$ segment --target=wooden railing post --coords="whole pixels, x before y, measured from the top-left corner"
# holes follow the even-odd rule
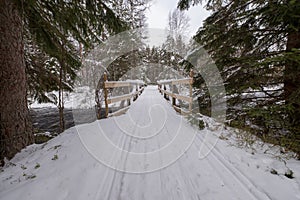
[[[159,85],[158,83],[158,89],[161,94],[162,94],[161,87],[160,83]]]
[[[176,106],[176,100],[174,96],[173,97],[175,90],[175,85],[172,84],[172,105],[175,106]]]
[[[138,84],[136,82],[135,87],[135,89],[136,93],[133,99],[133,101],[137,100],[138,96]]]
[[[108,96],[108,92],[106,86],[105,88],[105,83],[107,80],[107,76],[106,71],[103,76],[104,76],[104,80],[103,87],[104,92],[105,106],[105,118],[109,117],[108,116],[108,110],[109,112],[108,107],[108,100],[107,102]]]
[[[190,75],[189,73],[191,80],[189,86],[189,94],[191,98],[193,94],[192,95],[192,91],[193,79],[194,73],[192,68],[190,71]],[[189,104],[189,112],[192,112],[192,100]]]
[[[164,94],[164,98],[167,99],[166,94],[165,92]],[[164,85],[164,90],[166,90],[166,85]]]
[[[99,79],[96,89],[95,93],[96,109],[96,115],[98,120],[101,119],[101,112],[102,108],[101,101],[100,97],[99,92],[101,89],[102,85],[102,81],[103,80]]]
[[[128,92],[130,95],[131,91],[131,83],[128,87]],[[131,104],[131,98],[130,98],[126,101],[128,102],[128,106],[132,105]]]
[[[103,88],[103,91],[105,103],[105,118],[109,117],[110,116],[115,116],[125,112],[131,104],[131,100],[134,99],[136,100],[141,93],[142,93],[143,87],[139,88],[142,83],[141,82],[129,81],[108,81],[108,78],[106,73],[104,73],[103,78],[103,87],[101,84],[101,88]],[[109,114],[109,109],[108,104],[116,103],[117,102],[121,102],[120,107],[121,108],[123,108],[127,101],[127,108],[117,111],[110,113]],[[110,97],[108,96],[109,88],[122,88],[122,92],[126,93],[127,94],[118,95],[120,96]],[[136,87],[136,92],[134,92],[134,87]]]
[[[139,89],[141,89],[141,92],[140,90],[139,95],[141,95],[143,91],[143,85],[139,85]]]

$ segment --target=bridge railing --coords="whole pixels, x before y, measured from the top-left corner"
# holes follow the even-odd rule
[[[105,111],[105,116],[106,118],[110,116],[116,116],[121,114],[127,111],[131,103],[131,99],[134,101],[141,95],[144,89],[144,82],[142,81],[108,81],[107,75],[105,72],[104,76],[103,91],[104,91]],[[111,113],[109,113],[109,109],[108,105],[114,103],[122,101],[124,101],[127,100],[127,106],[115,112]],[[128,93],[123,95],[116,96],[110,97],[108,95],[108,90],[114,88],[121,88],[119,87],[127,88]],[[134,87],[135,87],[135,91],[133,92]]]
[[[189,75],[191,76],[189,78],[179,79],[174,79],[157,81],[158,85],[158,90],[159,88],[160,93],[164,95],[164,98],[169,99],[167,98],[172,97],[172,104],[175,110],[183,114],[189,114],[192,110],[192,104],[193,100],[192,93],[193,75],[193,71],[191,70]],[[175,92],[175,86],[180,84],[188,84],[189,86],[189,95],[183,95],[176,93]],[[189,108],[188,111],[185,110],[176,105],[176,100],[181,100],[186,102],[189,104]],[[170,91],[168,91],[166,85],[170,85]]]

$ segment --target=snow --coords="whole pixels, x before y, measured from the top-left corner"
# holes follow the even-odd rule
[[[180,80],[185,81],[186,80],[190,80],[190,78],[184,78],[180,79],[166,79],[158,81],[156,82],[159,84],[167,84],[172,82],[173,81],[179,81]]]
[[[87,86],[83,86],[79,87],[76,87],[73,92],[64,92],[64,106],[65,108],[76,109],[85,109],[94,108],[95,104],[95,90]],[[33,103],[28,106],[31,108],[47,108],[45,107],[53,108],[57,108],[57,106],[53,103],[39,103],[35,100]],[[145,84],[143,81],[139,80],[129,80],[129,79],[125,81],[128,82],[134,85],[136,84],[141,85]],[[109,104],[109,107],[117,107],[121,104],[118,102],[113,104]],[[57,91],[50,92],[58,97],[58,91]],[[133,87],[131,92],[134,93],[135,91],[135,87]],[[103,103],[103,108],[105,105],[103,101]]]
[[[74,108],[78,109],[89,108],[93,108],[95,105],[95,92],[87,86],[81,86],[83,87],[79,87],[75,88],[73,92],[64,92],[64,107],[67,108]],[[32,108],[44,108],[46,107],[57,108],[56,104],[50,103],[39,103],[35,101],[28,107]],[[57,91],[50,92],[58,97],[58,91]]]
[[[129,82],[133,84],[141,84],[139,85],[144,84],[145,84],[144,81],[136,79],[135,80],[127,79],[126,82]]]
[[[64,95],[64,108],[73,109],[87,109],[94,108],[95,104],[95,94],[93,89],[92,91],[89,87],[85,86],[83,87],[79,87],[74,89],[76,90],[72,92],[65,92]],[[43,109],[50,108],[57,108],[57,106],[53,103],[39,103],[35,100],[33,103],[29,105],[29,108],[35,109],[40,108],[45,108]],[[116,102],[118,103],[109,104],[109,107],[118,107],[120,106],[120,102]],[[56,91],[51,92],[58,96],[58,92]],[[106,106],[105,105],[103,101],[102,103],[102,107]]]
[[[300,162],[292,158],[288,158],[277,152],[277,148],[268,148],[259,142],[252,148],[242,148],[238,147],[234,131],[215,122],[210,118],[201,117],[208,126],[203,130],[199,130],[189,124],[188,120],[175,112],[171,106],[159,93],[156,86],[147,86],[138,100],[133,102],[126,114],[71,128],[44,144],[28,146],[19,153],[2,168],[0,174],[0,200],[25,199],[46,199],[125,199],[135,200],[196,199],[291,199],[300,199]],[[289,170],[293,170],[294,178],[289,180],[284,174]],[[278,175],[270,173],[272,169],[277,171]]]

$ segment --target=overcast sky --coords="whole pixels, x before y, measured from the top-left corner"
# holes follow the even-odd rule
[[[168,17],[169,11],[171,11],[175,9],[177,5],[178,0],[152,0],[150,9],[147,12],[147,22],[149,26],[149,28],[157,28],[164,29],[167,27]],[[188,16],[189,16],[190,20],[190,26],[189,30],[190,36],[193,36],[201,25],[204,19],[209,16],[209,12],[204,9],[202,5],[199,4],[199,5],[192,7],[187,11],[185,11]]]

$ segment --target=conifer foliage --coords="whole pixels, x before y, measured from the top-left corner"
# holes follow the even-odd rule
[[[200,27],[194,38],[197,42],[204,46],[214,60],[220,71],[224,79],[228,98],[228,117],[232,124],[241,127],[245,127],[249,128],[259,135],[281,144],[298,152],[300,152],[300,76],[300,0],[286,0],[264,1],[255,0],[229,1],[209,0],[206,4],[206,8],[213,13],[205,20],[203,27]],[[178,7],[183,10],[188,9],[189,7],[203,2],[199,0],[182,0],[178,2]]]
[[[1,39],[1,51],[0,55],[1,61],[1,102],[1,114],[0,161],[5,157],[10,158],[17,152],[25,146],[33,142],[33,138],[27,105],[26,96],[26,87],[32,95],[41,101],[50,101],[43,93],[57,88],[61,91],[72,88],[72,81],[75,77],[75,72],[80,68],[80,59],[78,51],[77,51],[79,44],[83,44],[86,51],[90,48],[97,42],[101,42],[101,37],[102,33],[115,33],[126,29],[127,25],[116,13],[113,9],[113,1],[83,0],[70,1],[66,0],[0,0],[1,13],[0,17]]]

